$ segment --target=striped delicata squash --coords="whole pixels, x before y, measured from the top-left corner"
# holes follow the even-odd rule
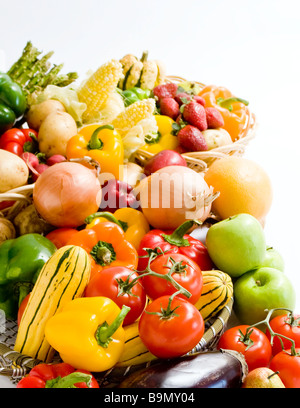
[[[207,271],[202,271],[203,279],[203,286],[202,293],[200,297],[195,306],[200,312],[204,320],[207,321],[211,318],[215,316],[230,300],[233,295],[233,284],[230,276],[224,272],[217,270],[211,270]]]
[[[47,362],[52,362],[54,351],[47,341],[44,334],[46,322],[62,307],[68,302],[77,297],[81,297],[86,286],[90,278],[91,265],[89,257],[85,250],[80,247],[68,245],[58,249],[44,265],[41,271],[30,295],[28,303],[23,313],[20,323],[14,349],[22,354]]]

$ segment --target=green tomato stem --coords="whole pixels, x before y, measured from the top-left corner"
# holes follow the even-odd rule
[[[289,309],[285,308],[273,308],[275,309],[265,310],[268,312],[266,318],[263,320],[252,325],[248,327],[246,331],[245,336],[250,336],[249,332],[255,327],[264,324],[266,325],[270,333],[271,339],[270,338],[271,347],[273,344],[274,338],[276,335],[279,339],[281,343],[282,348],[283,350],[283,343],[282,338],[283,338],[291,342],[291,355],[293,356],[297,356],[298,354],[296,351],[295,341],[292,339],[286,336],[279,333],[277,333],[271,328],[270,323],[270,319],[274,311],[280,310],[284,310],[290,313],[291,316],[293,316],[293,311]]]

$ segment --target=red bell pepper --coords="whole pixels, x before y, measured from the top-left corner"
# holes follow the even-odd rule
[[[194,220],[189,220],[185,222],[174,231],[164,231],[157,229],[150,230],[141,240],[138,252],[139,258],[138,271],[144,271],[147,266],[149,258],[149,251],[145,250],[145,248],[155,250],[159,253],[179,253],[184,255],[191,259],[199,266],[201,270],[211,270],[214,266],[209,256],[206,246],[199,240],[187,234],[187,232],[198,222]]]
[[[69,364],[65,363],[51,364],[41,363],[31,369],[28,375],[21,379],[17,385],[17,388],[100,388],[98,383],[91,373],[85,370],[77,370]]]
[[[25,151],[34,153],[38,150],[37,135],[38,135],[36,131],[31,129],[24,129],[12,128],[3,133],[0,139],[0,149],[6,150],[19,156]]]

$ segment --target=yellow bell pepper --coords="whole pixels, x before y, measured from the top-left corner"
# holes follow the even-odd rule
[[[76,368],[83,369],[93,372],[101,372],[112,368],[118,361],[123,351],[125,339],[125,332],[122,326],[122,323],[130,308],[125,306],[121,309],[108,297],[85,297],[73,299],[48,320],[45,327],[45,335],[48,342],[54,349],[58,351],[62,360]]]
[[[151,139],[140,149],[151,153],[156,154],[163,150],[173,150],[177,148],[179,144],[177,136],[176,136],[171,133],[173,129],[171,125],[175,123],[173,119],[165,115],[155,115],[156,122],[158,127],[158,133],[157,138]]]
[[[144,235],[150,230],[150,226],[143,213],[136,209],[127,207],[125,208],[121,208],[117,210],[113,214],[109,212],[101,212],[93,214],[86,219],[86,228],[92,228],[96,224],[100,222],[107,222],[107,220],[117,223],[125,232],[125,239],[128,241],[138,250],[140,242]]]
[[[89,125],[82,128],[77,135],[73,136],[67,143],[66,154],[68,160],[76,158],[90,157],[100,164],[101,173],[108,173],[113,174],[115,178],[120,179],[123,166],[124,156],[124,149],[121,135],[116,131],[112,125],[106,125],[102,126],[96,125]]]

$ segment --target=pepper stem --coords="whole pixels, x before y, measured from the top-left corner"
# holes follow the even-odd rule
[[[114,130],[114,126],[112,125],[104,125],[102,126],[97,128],[93,133],[91,137],[87,146],[88,150],[97,150],[95,149],[101,150],[103,147],[103,142],[98,137],[99,132],[104,129]]]
[[[123,305],[121,311],[112,323],[110,326],[106,321],[102,324],[103,325],[98,326],[95,336],[99,345],[105,348],[107,348],[109,344],[112,340],[111,336],[114,334],[121,325],[126,316],[130,310],[131,308],[125,305]]]
[[[85,219],[85,223],[88,224],[89,224],[95,219],[103,217],[109,221],[114,223],[121,227],[124,231],[124,228],[127,228],[123,225],[127,223],[124,223],[119,221],[112,213],[108,212],[97,212],[93,214],[92,214]]]
[[[184,236],[194,225],[199,225],[203,224],[200,221],[196,220],[187,220],[176,229],[175,230],[172,234],[169,235],[165,234],[161,234],[164,239],[164,240],[173,245],[175,245],[179,247],[185,246],[190,246],[188,239],[185,239]]]
[[[241,98],[235,97],[232,97],[224,99],[222,98],[218,98],[217,100],[217,104],[221,107],[228,109],[230,111],[232,111],[232,103],[236,102],[240,102],[247,106],[249,105],[249,102]]]
[[[110,243],[103,241],[98,241],[98,242],[92,249],[90,253],[91,257],[92,256],[96,263],[102,266],[106,266],[108,265],[116,259],[116,253],[111,243]]]
[[[60,377],[60,376],[54,379],[46,381],[45,389],[46,388],[77,388],[74,384],[82,382],[85,382],[90,389],[90,385],[92,377],[90,374],[87,374],[79,372],[74,372],[64,377]]]
[[[18,306],[19,308],[21,304],[25,297],[31,292],[33,285],[33,284],[27,282],[23,282],[18,285],[18,294],[19,292],[18,301]]]

